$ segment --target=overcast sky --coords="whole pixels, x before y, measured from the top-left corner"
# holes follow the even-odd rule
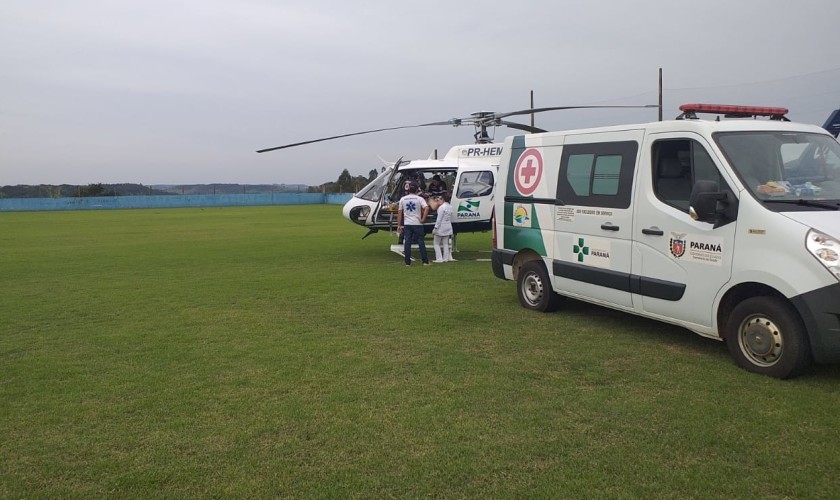
[[[473,128],[439,127],[380,133],[261,154],[255,150],[292,142],[362,130],[444,120],[482,110],[502,112],[528,108],[531,89],[537,106],[656,103],[658,68],[664,68],[664,117],[673,118],[685,101],[789,107],[792,120],[822,125],[830,112],[840,106],[840,45],[837,28],[839,0],[659,0],[419,1],[334,0],[305,2],[251,0],[1,0],[0,5],[0,185],[120,183],[167,184],[204,183],[321,183],[336,179],[343,169],[362,176],[386,160],[426,158],[437,148],[441,155],[452,145],[471,143]],[[553,112],[537,116],[537,127],[559,129],[657,120],[656,110]],[[495,132],[497,140],[517,132],[503,127]]]

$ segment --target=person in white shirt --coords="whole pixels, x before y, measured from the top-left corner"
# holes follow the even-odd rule
[[[412,183],[409,187],[409,194],[402,197],[399,202],[397,232],[403,234],[404,242],[404,257],[406,266],[411,266],[411,256],[412,250],[411,246],[416,239],[417,241],[423,265],[429,265],[429,260],[424,240],[425,232],[423,224],[429,212],[429,206],[425,199],[418,195],[417,196],[418,186]]]
[[[451,222],[453,211],[450,201],[452,196],[448,191],[443,193],[443,203],[437,207],[437,217],[433,233],[433,244],[436,260],[433,262],[438,263],[454,261],[451,254],[450,239],[453,234],[453,228]]]

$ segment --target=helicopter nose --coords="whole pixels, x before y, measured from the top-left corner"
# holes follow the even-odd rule
[[[360,225],[366,225],[371,213],[371,206],[366,202],[354,197],[345,204],[342,211],[344,217],[350,221]]]

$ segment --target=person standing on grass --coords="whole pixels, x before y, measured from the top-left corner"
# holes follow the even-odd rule
[[[447,191],[442,194],[443,202],[437,209],[437,217],[433,233],[433,244],[436,260],[433,262],[438,263],[453,261],[451,253],[450,243],[450,239],[453,234],[453,229],[451,221],[453,211],[450,203],[451,194]]]
[[[399,205],[397,223],[397,232],[403,235],[404,242],[404,257],[406,266],[411,266],[411,246],[416,238],[417,241],[423,265],[429,265],[429,261],[425,245],[424,236],[424,228],[423,224],[429,212],[429,206],[425,199],[417,194],[418,189],[417,185],[412,183],[409,187],[409,194],[400,198]]]

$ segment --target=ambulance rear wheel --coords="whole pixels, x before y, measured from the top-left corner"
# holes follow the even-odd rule
[[[522,306],[528,309],[544,312],[554,311],[559,307],[560,299],[558,295],[553,292],[548,274],[542,261],[534,261],[523,264],[519,271],[517,282],[519,299]]]
[[[727,323],[727,345],[730,353],[738,365],[748,371],[782,379],[791,378],[801,374],[811,362],[810,347],[800,318],[789,303],[776,297],[760,296],[746,299],[734,308]]]

